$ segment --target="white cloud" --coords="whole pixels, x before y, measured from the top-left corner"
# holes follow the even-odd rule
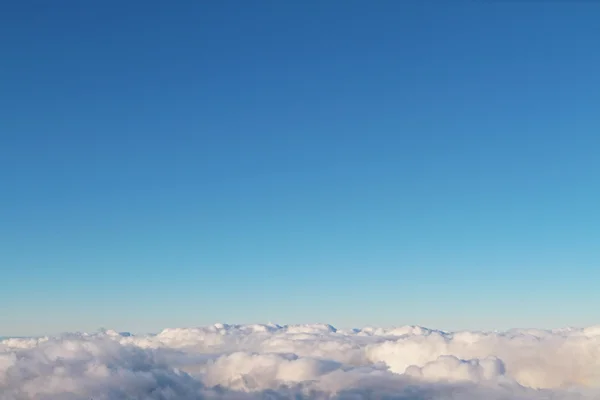
[[[468,382],[475,382],[490,381],[504,376],[505,371],[505,367],[502,361],[495,357],[488,357],[482,360],[476,359],[466,360],[462,360],[452,355],[439,356],[435,361],[428,362],[423,366],[411,365],[406,369],[405,374],[412,377],[420,378],[431,381]]]
[[[92,334],[70,334],[55,338],[7,339],[0,341],[0,400],[135,399],[243,399],[276,398],[353,399],[520,399],[593,400],[600,396],[600,328],[548,330],[513,330],[506,332],[445,332],[417,327],[375,328],[347,331],[338,330],[328,325],[217,325],[198,328],[167,329],[156,335],[131,335],[108,331]]]

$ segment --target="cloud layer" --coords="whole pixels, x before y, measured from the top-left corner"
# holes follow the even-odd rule
[[[600,398],[600,327],[553,330],[515,330],[504,332],[447,332],[411,326],[390,329],[370,328],[342,331],[328,325],[216,325],[198,328],[167,329],[156,335],[133,335],[107,331],[90,334],[66,334],[62,336],[24,339],[11,338],[0,341],[0,400],[133,399],[398,399],[522,399],[592,400]]]

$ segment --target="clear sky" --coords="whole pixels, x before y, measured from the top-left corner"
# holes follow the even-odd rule
[[[29,335],[103,327],[134,331],[155,331],[168,326],[192,326],[218,322],[327,322],[340,326],[421,324],[447,329],[525,326],[548,327],[598,324],[600,255],[600,3],[591,1],[226,1],[39,1],[4,1],[0,7],[0,335]]]

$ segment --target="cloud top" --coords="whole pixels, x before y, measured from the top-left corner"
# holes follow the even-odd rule
[[[141,399],[248,399],[270,398],[361,399],[520,399],[594,399],[600,396],[600,327],[550,330],[513,330],[505,332],[448,332],[412,326],[386,329],[373,327],[348,331],[339,330],[330,325],[236,325],[217,324],[207,327],[167,329],[155,335],[133,335],[109,330],[90,334],[81,333],[39,338],[10,338],[0,341],[0,400]]]

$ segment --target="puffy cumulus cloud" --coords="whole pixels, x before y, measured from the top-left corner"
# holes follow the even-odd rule
[[[81,337],[77,339],[65,339],[47,340],[34,347],[0,354],[0,399],[23,399],[86,398],[91,396],[95,399],[140,398],[156,399],[171,398],[196,398],[202,391],[202,384],[187,375],[165,365],[150,351],[131,346],[124,346],[113,340],[98,337],[90,338]]]
[[[503,376],[505,372],[505,368],[503,362],[499,359],[495,357],[491,357],[481,360],[476,359],[466,360],[462,360],[454,356],[448,355],[440,356],[437,360],[429,362],[421,367],[414,365],[407,368],[405,372],[408,376],[421,378],[432,381],[451,381],[455,382],[466,381],[474,382],[489,381]]]
[[[0,341],[0,400],[145,399],[449,399],[465,400],[486,399],[521,399],[592,400],[600,397],[600,328],[545,330],[513,330],[505,332],[448,332],[413,326],[386,329],[373,327],[344,331],[329,325],[235,325],[218,324],[206,327],[167,329],[155,335],[134,335],[112,331],[70,334],[57,337],[4,339]]]
[[[515,330],[497,333],[483,332],[467,332],[445,333],[433,331],[424,335],[410,335],[369,346],[366,350],[368,359],[374,362],[385,362],[394,373],[404,373],[410,365],[423,366],[436,360],[441,356],[452,355],[462,360],[481,359],[489,357],[496,357],[504,363],[507,375],[523,386],[541,389],[546,388],[564,388],[574,386],[590,386],[600,383],[600,330],[589,329],[565,329],[553,331],[529,330]]]
[[[286,385],[293,385],[309,381],[313,381],[330,372],[340,368],[340,364],[333,361],[303,357],[303,358],[290,354],[256,354],[237,352],[219,358],[206,364],[203,369],[199,371],[199,375],[208,386],[223,386],[242,391],[258,391]]]

